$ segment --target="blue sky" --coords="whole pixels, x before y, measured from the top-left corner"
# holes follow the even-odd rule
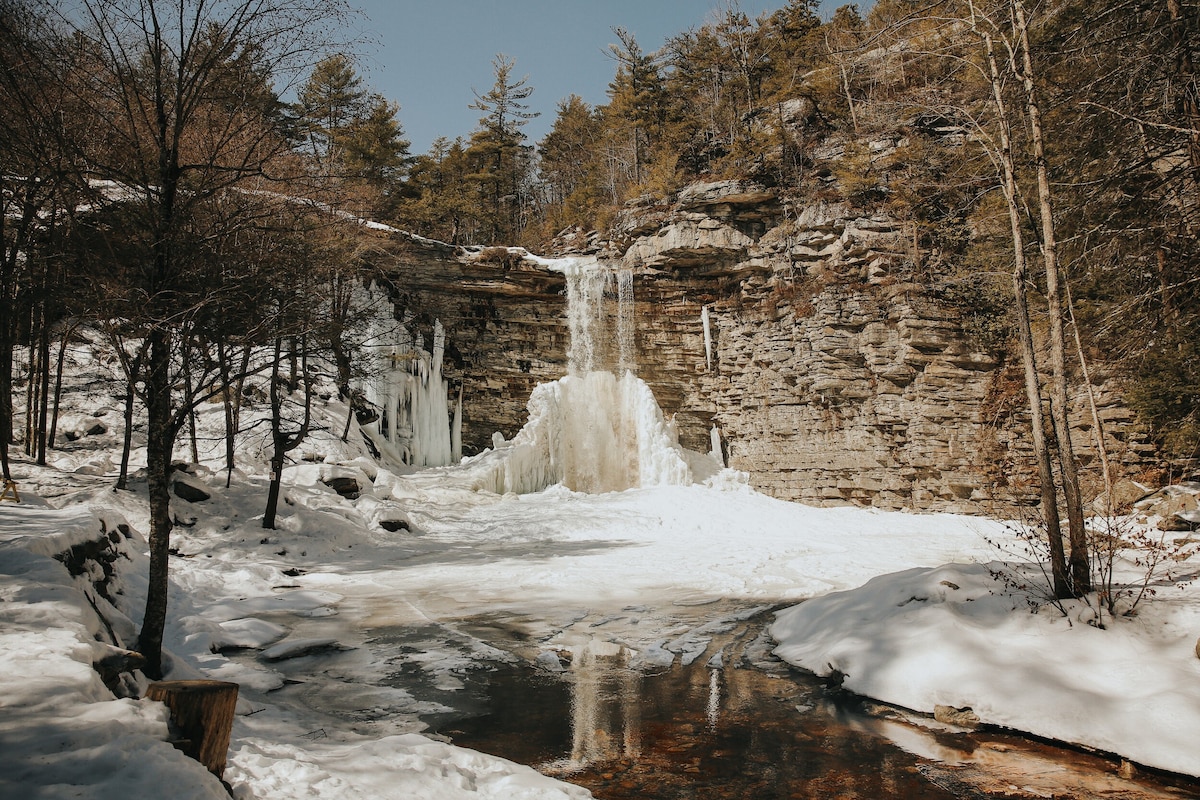
[[[633,33],[644,51],[657,50],[668,37],[704,23],[725,0],[351,0],[365,15],[364,25],[374,43],[365,46],[359,68],[371,89],[402,105],[399,116],[415,153],[424,153],[437,135],[469,137],[481,113],[468,107],[474,100],[473,89],[485,93],[495,80],[491,61],[498,52],[516,59],[515,75],[526,76],[534,91],[529,108],[542,114],[525,128],[532,142],[541,139],[552,125],[558,101],[575,92],[592,105],[606,102],[605,90],[614,73],[616,64],[606,55],[607,45],[617,40],[610,29],[620,25]],[[741,0],[740,8],[751,16],[784,6],[787,0]],[[824,15],[843,3],[830,1],[821,7]]]

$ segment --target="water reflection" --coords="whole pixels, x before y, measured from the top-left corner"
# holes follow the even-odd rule
[[[1163,798],[1196,796],[1194,784],[1169,785],[1149,779],[1134,783],[1117,776],[1117,764],[1095,757],[999,734],[973,734],[873,706],[768,660],[766,641],[754,629],[724,641],[721,655],[685,666],[677,662],[653,674],[635,664],[628,649],[597,638],[560,653],[567,666],[561,676],[525,669],[504,669],[478,676],[487,683],[488,711],[438,728],[456,743],[536,766],[545,772],[588,787],[599,798],[687,798],[696,800],[740,798],[882,798],[1077,797]],[[564,724],[549,723],[556,711]]]

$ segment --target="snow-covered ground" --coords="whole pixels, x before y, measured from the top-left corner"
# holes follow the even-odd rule
[[[599,646],[626,648],[635,664],[700,658],[720,626],[755,609],[806,600],[779,615],[771,630],[782,658],[821,674],[841,673],[845,688],[920,711],[969,707],[984,721],[1098,748],[1156,767],[1200,776],[1200,663],[1193,650],[1200,627],[1200,588],[1167,584],[1132,617],[1110,620],[1103,631],[1047,606],[1032,614],[1024,594],[998,578],[996,542],[1012,541],[1005,524],[980,518],[812,508],[773,500],[750,490],[726,471],[699,483],[583,495],[557,485],[531,494],[497,494],[476,489],[479,474],[496,475],[495,459],[530,442],[503,443],[482,461],[406,475],[375,463],[356,435],[348,445],[320,430],[294,455],[276,530],[261,529],[267,470],[258,441],[242,440],[240,469],[227,490],[219,454],[220,406],[201,411],[201,464],[187,480],[212,496],[199,502],[175,501],[172,619],[166,635],[175,677],[202,676],[237,681],[244,687],[225,776],[242,798],[586,798],[586,791],[420,734],[428,702],[377,679],[396,664],[382,662],[369,645],[378,631],[410,626],[427,634],[405,657],[444,691],[453,692],[465,670],[513,658],[550,666]],[[112,697],[90,665],[110,635],[128,643],[141,610],[146,564],[138,538],[126,540],[118,616],[49,556],[104,524],[146,530],[144,483],[135,479],[130,493],[110,491],[121,429],[110,396],[99,389],[63,427],[79,434],[41,468],[20,460],[15,466],[26,503],[0,505],[0,795],[7,797],[138,797],[169,784],[175,797],[222,797],[222,787],[168,746],[165,715],[158,704]],[[314,717],[270,692],[307,671],[332,717]],[[476,635],[480,619],[501,617],[520,633],[506,650]],[[322,429],[339,433],[346,408],[334,399],[321,405]],[[324,481],[352,477],[361,489],[356,499],[341,498]],[[90,603],[109,611],[112,633],[98,623]],[[234,646],[251,648],[231,657],[213,651]]]

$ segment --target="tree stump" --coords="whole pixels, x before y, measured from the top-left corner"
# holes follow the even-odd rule
[[[170,710],[171,721],[183,739],[171,742],[187,755],[197,760],[218,778],[222,778],[226,763],[239,686],[235,683],[210,680],[179,680],[152,683],[147,689],[146,698],[163,702]]]

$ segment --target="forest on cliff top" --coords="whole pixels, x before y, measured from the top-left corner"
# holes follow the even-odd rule
[[[561,101],[550,134],[534,145],[522,133],[531,88],[511,60],[497,56],[492,90],[477,96],[480,124],[468,138],[439,139],[428,153],[408,159],[403,180],[379,211],[404,227],[455,244],[521,244],[543,251],[563,230],[600,231],[603,236],[626,205],[669,207],[673,194],[691,182],[744,179],[775,190],[792,215],[815,202],[844,203],[860,215],[887,214],[906,226],[912,277],[962,306],[986,347],[1012,350],[1011,287],[1013,231],[1006,212],[1004,164],[1010,164],[1024,250],[1037,254],[1046,240],[1038,210],[1043,174],[1053,205],[1054,244],[1064,276],[1073,333],[1090,356],[1129,377],[1129,399],[1171,456],[1197,456],[1200,316],[1196,227],[1200,220],[1200,105],[1196,67],[1200,7],[1186,0],[1134,0],[1099,6],[1077,0],[1048,0],[1022,7],[1019,20],[1012,3],[965,0],[882,0],[865,15],[849,4],[822,22],[810,0],[794,0],[775,12],[750,19],[735,3],[725,4],[707,23],[682,31],[654,53],[644,50],[630,32],[616,28],[610,49],[615,68],[606,104],[593,108],[574,95]],[[1037,135],[1033,135],[1026,92],[1038,94]],[[1031,289],[1045,291],[1045,276],[1029,275]]]

